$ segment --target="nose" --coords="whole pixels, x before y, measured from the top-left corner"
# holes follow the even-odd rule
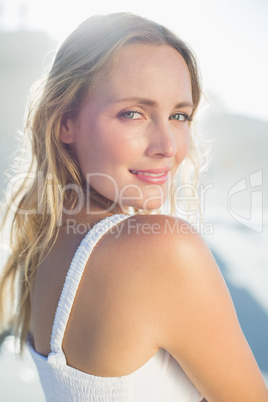
[[[165,158],[170,158],[176,155],[177,151],[176,143],[175,143],[173,134],[171,129],[168,124],[169,123],[163,124],[155,124],[150,134],[150,141],[149,145],[147,149],[147,155],[152,156],[157,155],[167,157]]]

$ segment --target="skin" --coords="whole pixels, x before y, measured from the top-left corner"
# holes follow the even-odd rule
[[[69,119],[61,128],[61,138],[63,142],[71,144],[84,176],[98,174],[90,179],[91,185],[101,194],[107,198],[120,204],[122,208],[129,206],[146,209],[160,208],[167,196],[169,181],[157,186],[152,183],[146,183],[129,171],[160,169],[168,172],[172,178],[178,167],[187,154],[189,146],[189,122],[186,117],[192,114],[192,98],[190,76],[185,61],[179,53],[169,46],[131,45],[122,49],[119,57],[119,61],[113,72],[103,79],[99,79],[90,96],[84,103],[76,120]]]
[[[99,241],[87,263],[71,313],[63,341],[63,348],[69,365],[84,372],[100,376],[120,376],[132,373],[145,364],[161,347],[170,352],[203,395],[210,402],[268,402],[268,394],[260,372],[239,325],[230,296],[217,266],[207,246],[189,224],[179,219],[161,215],[136,215],[117,225],[118,231],[109,232]],[[179,54],[167,46],[132,45],[122,50],[119,56],[118,66],[107,83],[97,85],[91,98],[86,100],[77,119],[69,120],[62,125],[61,136],[62,141],[71,144],[84,174],[99,172],[113,176],[120,190],[129,184],[139,186],[143,194],[143,199],[131,199],[133,189],[127,188],[125,194],[130,199],[122,201],[122,205],[142,206],[146,200],[156,195],[157,188],[146,188],[147,184],[131,173],[130,169],[147,169],[169,165],[172,175],[187,153],[189,141],[189,122],[174,122],[170,117],[177,113],[191,113],[191,107],[174,108],[180,102],[192,102],[188,71]],[[85,234],[70,232],[63,228],[52,250],[39,267],[32,293],[31,331],[34,337],[36,350],[47,357],[50,350],[49,342],[55,313],[66,275],[75,251]],[[154,104],[129,103],[117,105],[106,100],[125,97],[125,90],[128,95],[149,98]],[[108,185],[105,178],[94,181],[94,186],[99,192],[112,200],[117,200],[113,187]],[[83,211],[76,218],[78,222],[92,222],[101,218]],[[122,118],[121,112],[134,110],[143,113],[136,119]],[[165,196],[167,192],[168,184],[164,183],[159,186]],[[153,207],[161,205],[158,199],[149,203]],[[93,203],[92,210],[97,211]]]

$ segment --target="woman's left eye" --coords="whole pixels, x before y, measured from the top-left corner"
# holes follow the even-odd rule
[[[127,112],[123,112],[120,116],[128,119],[134,119],[132,120],[139,119],[142,117],[142,114],[136,111],[125,111]]]
[[[169,118],[170,120],[185,121],[191,121],[190,116],[186,115],[188,114],[182,113],[174,113],[176,114],[172,114]]]

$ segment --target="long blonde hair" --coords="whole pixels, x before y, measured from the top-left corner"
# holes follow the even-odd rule
[[[53,65],[44,82],[38,89],[30,103],[24,133],[30,138],[32,153],[27,173],[23,181],[10,200],[4,220],[12,213],[12,222],[10,236],[10,255],[4,268],[0,284],[1,297],[0,308],[2,324],[14,328],[15,334],[20,340],[22,349],[28,334],[30,315],[30,288],[44,251],[52,240],[56,238],[64,206],[73,207],[78,203],[77,187],[83,191],[83,182],[79,167],[68,147],[59,140],[59,133],[62,122],[68,117],[76,115],[86,95],[92,86],[97,75],[113,61],[119,49],[130,43],[168,44],[177,50],[183,57],[188,67],[191,78],[194,114],[199,103],[201,94],[199,73],[194,56],[186,44],[166,28],[154,22],[129,13],[118,13],[91,17],[84,22],[67,38],[58,51]],[[109,202],[91,189],[90,196],[104,206],[109,207]],[[188,159],[196,165],[194,141],[192,139]]]

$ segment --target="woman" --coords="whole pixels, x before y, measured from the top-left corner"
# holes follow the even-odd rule
[[[18,202],[12,229],[13,248],[2,279],[2,290],[19,290],[17,315],[11,317],[23,348],[27,338],[48,401],[200,401],[204,398],[209,401],[268,401],[268,393],[256,363],[239,326],[230,297],[215,262],[205,244],[188,223],[172,216],[155,214],[164,204],[176,209],[175,186],[178,174],[185,180],[186,161],[195,161],[194,141],[190,130],[200,99],[200,84],[195,59],[186,45],[166,28],[137,16],[125,13],[92,17],[79,26],[61,46],[39,99],[30,106],[26,128],[32,139],[32,160],[27,179],[34,177],[30,184],[25,181],[13,198]]]

